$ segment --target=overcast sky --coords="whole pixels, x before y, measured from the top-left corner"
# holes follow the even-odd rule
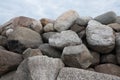
[[[61,14],[66,11],[71,9],[76,10],[79,14],[81,16],[90,16],[94,17],[105,12],[110,11],[115,11],[117,15],[120,15],[120,0],[1,0],[0,3],[0,24],[2,24],[7,21],[13,17],[20,16],[26,16],[40,20],[38,19],[43,18],[48,18],[55,19]]]

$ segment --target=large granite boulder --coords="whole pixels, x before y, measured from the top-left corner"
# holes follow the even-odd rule
[[[64,65],[60,59],[55,58],[55,59],[47,57],[48,56],[35,56],[33,57],[29,57],[29,58],[24,60],[19,66],[16,72],[16,74],[13,79],[14,80],[56,80],[56,79],[61,68],[65,66]]]
[[[96,21],[92,20],[91,21],[90,20],[86,29],[86,35],[87,41],[89,45],[90,48],[98,52],[103,53],[107,53],[111,52],[114,48],[115,44],[115,38],[114,31],[112,30],[113,29],[105,25],[103,25],[100,23]]]

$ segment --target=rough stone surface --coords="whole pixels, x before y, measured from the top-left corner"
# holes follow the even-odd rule
[[[39,46],[42,42],[41,36],[36,32],[27,28],[21,27],[16,27],[18,28],[14,29],[13,33],[12,31],[10,35],[9,33],[8,40],[8,49],[15,52],[22,52],[22,50],[21,48],[25,47],[26,48],[35,48],[39,47]],[[21,50],[17,50],[20,49],[21,49]]]
[[[53,23],[49,23],[45,26],[44,27],[44,31],[47,32],[55,31],[53,25]]]
[[[120,65],[120,33],[116,33],[116,55],[118,64]]]
[[[111,27],[114,31],[119,32],[120,32],[120,24],[116,23],[112,23],[107,26]]]
[[[87,16],[85,17],[81,17],[77,18],[75,23],[82,26],[86,26],[87,25],[89,21],[93,19],[92,17]]]
[[[95,72],[91,71],[81,70],[83,69],[71,68],[62,68],[57,78],[57,80],[120,80],[120,77],[114,76],[109,75]]]
[[[65,66],[64,65],[60,59],[54,58],[55,59],[51,58],[50,58],[46,56],[35,56],[33,57],[29,57],[29,58],[24,60],[19,66],[16,72],[16,74],[13,80],[56,80],[58,74],[61,68]]]
[[[5,46],[5,45],[7,42],[7,38],[3,36],[0,36],[0,44],[1,46]]]
[[[65,64],[72,67],[83,68],[88,68],[92,63],[93,56],[92,58],[92,56],[84,44],[80,44],[82,45],[73,46],[69,46],[64,48],[62,55],[62,59]]]
[[[9,71],[16,69],[17,67],[21,62],[23,60],[21,55],[16,53],[11,52],[4,50],[0,49],[0,76],[8,72]]]
[[[61,53],[63,52],[61,52],[53,47],[52,48],[49,44],[45,43],[47,44],[41,44],[39,47],[40,50],[42,51],[43,55],[46,55],[50,57],[59,58],[61,57]]]
[[[77,24],[75,24],[69,29],[77,33],[83,31],[81,30],[85,30],[85,26],[81,26]]]
[[[43,33],[42,35],[44,42],[48,42],[49,38],[53,35],[59,32],[45,32],[47,33]]]
[[[2,32],[6,32],[6,30],[10,29],[14,29],[16,27],[26,27],[31,29],[39,33],[41,33],[42,29],[42,25],[41,25],[40,21],[38,21],[34,19],[23,16],[19,16],[19,17],[12,18],[11,20],[2,25]]]
[[[95,67],[95,71],[108,74],[115,75],[120,77],[120,67],[116,65],[112,64],[103,64],[99,65]]]
[[[82,39],[86,37],[86,31],[84,30],[80,32],[79,31],[78,36]]]
[[[42,18],[41,20],[40,18],[40,21],[43,26],[43,27],[49,23],[54,23],[55,21],[51,19],[46,18]]]
[[[67,46],[73,45],[77,45],[82,43],[82,41],[81,40],[75,32],[70,30],[66,30],[68,31],[62,31],[61,33],[57,33],[49,38],[49,44],[54,47],[59,48],[63,48]]]
[[[117,15],[116,20],[115,22],[119,24],[120,24],[120,16],[118,16]]]
[[[4,75],[0,78],[0,80],[13,80],[14,74],[15,76],[15,71],[8,73]]]
[[[94,66],[99,64],[100,62],[100,54],[99,53],[94,51],[90,51],[93,57],[92,64]]]
[[[117,60],[115,55],[113,54],[108,54],[106,55],[102,55],[101,58],[101,63],[108,63],[117,64]]]
[[[103,53],[107,53],[111,52],[114,48],[115,44],[115,36],[113,31],[112,28],[109,27],[105,25],[103,25],[100,23],[96,21],[92,20],[91,21],[90,20],[86,29],[86,35],[87,41],[89,45],[90,48],[98,52]]]
[[[77,12],[73,10],[70,10],[66,12],[59,16],[55,22],[54,27],[57,31],[63,31],[68,29],[73,25],[75,21],[79,16],[79,14]]]
[[[35,56],[39,56],[43,54],[42,53],[40,49],[33,49],[30,48],[26,49],[23,53],[23,58],[25,59],[29,57]]]
[[[101,22],[103,24],[109,24],[115,22],[116,18],[116,14],[112,11],[108,11],[110,12],[107,12],[94,18],[95,20]]]

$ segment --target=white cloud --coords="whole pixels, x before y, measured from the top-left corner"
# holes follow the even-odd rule
[[[58,16],[64,12],[70,9],[74,9],[75,10],[81,15],[79,16],[91,16],[93,17],[108,11],[115,11],[119,16],[120,12],[120,1],[118,0],[88,0],[59,0],[60,1],[54,0],[2,0],[0,4],[0,22],[1,24],[5,22],[11,18],[16,16],[20,16],[21,15],[31,17],[37,19],[41,19],[39,18],[45,17],[49,18],[56,19],[57,17]]]

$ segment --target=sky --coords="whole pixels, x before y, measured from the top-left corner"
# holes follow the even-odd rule
[[[0,24],[2,24],[14,17],[19,16],[25,16],[33,18],[38,20],[42,18],[46,18],[55,19],[59,16],[66,11],[70,10],[74,10],[78,12],[80,16],[89,16],[94,17],[101,14],[106,12],[109,11],[113,11],[118,15],[120,15],[120,0],[1,0],[0,3]]]

